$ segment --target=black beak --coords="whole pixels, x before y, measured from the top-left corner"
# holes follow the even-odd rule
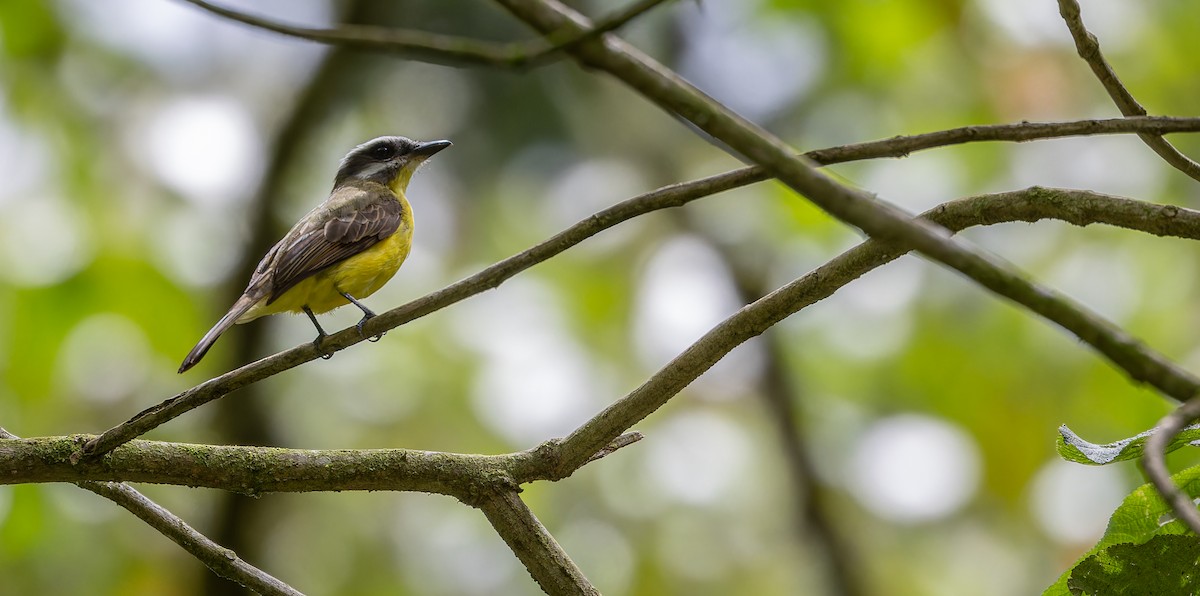
[[[414,155],[424,157],[429,157],[446,148],[453,144],[447,140],[437,140],[420,143],[410,152]]]

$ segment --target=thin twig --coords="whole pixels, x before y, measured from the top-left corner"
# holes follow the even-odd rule
[[[903,255],[909,248],[874,239],[865,242],[730,316],[633,391],[589,420],[564,440],[550,442],[528,451],[500,456],[462,455],[403,450],[315,451],[252,447],[191,445],[138,441],[111,452],[102,463],[71,463],[77,440],[66,437],[0,443],[0,483],[69,482],[84,480],[121,480],[202,486],[244,492],[347,490],[410,490],[469,497],[480,483],[505,478],[518,485],[538,480],[557,480],[566,477],[685,387],[732,349],[790,315],[830,295],[867,272]],[[1200,212],[1085,191],[1036,187],[1024,190],[972,197],[943,204],[922,216],[951,230],[1016,221],[1057,219],[1080,226],[1100,223],[1158,235],[1200,240]],[[1123,347],[1137,354],[1147,350],[1135,340],[1125,335]],[[1190,380],[1193,392],[1200,384]]]
[[[989,252],[951,238],[946,229],[913,217],[865,192],[845,186],[819,171],[813,163],[797,156],[785,142],[710,97],[661,64],[615,36],[609,36],[604,44],[584,44],[571,51],[581,65],[606,72],[670,114],[681,117],[758,165],[797,193],[834,217],[867,233],[871,237],[897,243],[959,272],[985,288],[1020,305],[1067,330],[1128,373],[1134,380],[1150,383],[1164,395],[1183,401],[1193,396],[1200,382],[1190,373],[1133,338],[1126,332],[1068,297],[1031,281],[1023,272]],[[509,11],[543,34],[571,26],[583,31],[591,26],[586,18],[556,0],[496,0]],[[658,406],[658,396],[653,395],[627,403],[623,415],[636,422]],[[567,438],[582,447],[598,447],[613,438],[600,435]]]
[[[1176,486],[1165,463],[1165,448],[1182,429],[1200,417],[1200,396],[1189,400],[1174,410],[1160,421],[1155,432],[1148,438],[1142,460],[1143,468],[1158,491],[1176,514],[1195,534],[1200,535],[1200,513],[1191,497]]]
[[[493,527],[523,564],[545,593],[551,596],[599,596],[600,592],[589,582],[578,567],[536,517],[520,497],[515,488],[493,492],[481,498],[475,505],[481,509]]]
[[[661,209],[680,206],[711,195],[765,180],[768,176],[762,167],[747,167],[693,181],[667,186],[624,201],[597,213],[537,245],[451,285],[381,314],[365,324],[363,336],[354,329],[346,329],[327,338],[323,343],[325,350],[338,351],[359,343],[364,335],[368,337],[384,332],[495,287],[523,271],[560,253],[602,231],[635,217]],[[1159,132],[1200,132],[1200,118],[1155,117],[1042,123],[1024,123],[966,127],[816,150],[805,155],[817,163],[828,164],[887,157],[903,157],[920,150],[978,141],[1024,141],[1082,135],[1130,133],[1151,130]],[[78,457],[95,458],[188,411],[222,397],[235,390],[318,358],[320,354],[307,343],[241,367],[193,387],[139,413],[127,421],[110,429],[84,446]]]
[[[1101,52],[1097,38],[1087,30],[1082,21],[1080,7],[1076,0],[1058,0],[1060,12],[1073,38],[1078,53],[1088,64],[1122,114],[1126,116],[1145,116],[1148,112],[1133,96],[1122,83]],[[1194,179],[1200,182],[1200,164],[1183,154],[1160,135],[1140,132],[1139,136],[1145,144],[1172,166]]]
[[[550,34],[543,38],[552,45],[533,52],[525,59],[514,64],[515,67],[532,67],[544,65],[560,58],[576,46],[616,30],[668,0],[639,0],[605,18],[596,21],[595,26],[586,31],[579,33],[572,32],[569,28],[558,34]]]
[[[117,482],[79,481],[75,485],[108,499],[121,506],[187,551],[218,575],[265,596],[303,596],[301,592],[241,559],[234,551],[223,547],[197,531],[180,518],[126,484]],[[16,440],[20,438],[0,427],[0,439]]]
[[[594,454],[585,461],[585,464],[590,463],[610,455],[616,451],[642,440],[645,436],[641,433],[636,431],[627,432],[619,436],[602,449]]]
[[[667,0],[641,0],[597,22],[596,26],[582,32],[570,29],[528,41],[505,43],[495,43],[471,38],[395,28],[349,24],[327,29],[291,25],[252,15],[214,4],[205,0],[183,0],[202,9],[225,18],[254,27],[288,36],[326,44],[358,49],[399,54],[427,62],[455,66],[471,65],[518,69],[523,69],[544,65],[560,58],[567,50],[619,28]]]

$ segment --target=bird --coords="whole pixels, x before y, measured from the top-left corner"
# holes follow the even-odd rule
[[[318,331],[313,344],[327,359],[321,344],[327,335],[315,316],[352,303],[364,313],[357,326],[361,336],[364,324],[376,314],[361,302],[392,278],[410,252],[414,222],[405,191],[414,173],[427,159],[453,144],[446,140],[419,142],[400,136],[383,136],[358,145],[341,160],[329,197],[298,221],[285,236],[269,250],[256,267],[244,292],[186,356],[177,372],[184,373],[199,362],[220,336],[235,324],[245,323],[260,317],[285,312],[306,314]]]

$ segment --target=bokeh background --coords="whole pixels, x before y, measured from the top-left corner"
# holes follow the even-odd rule
[[[367,301],[376,310],[390,309],[512,254],[607,205],[661,185],[731,169],[739,163],[617,83],[565,63],[526,73],[453,68],[319,46],[229,23],[174,0],[2,0],[0,18],[0,425],[24,437],[99,431],[207,377],[312,338],[306,319],[279,316],[234,329],[189,375],[174,374],[182,356],[243,288],[248,267],[302,214],[326,195],[338,159],[353,145],[383,133],[455,141],[411,185],[417,228],[413,255],[394,281]],[[866,594],[1028,594],[1042,590],[1098,537],[1113,506],[1142,480],[1136,467],[1088,468],[1057,461],[1052,447],[1059,423],[1101,443],[1148,429],[1169,408],[1065,334],[920,258],[906,257],[856,282],[740,349],[641,425],[648,438],[557,483],[526,487],[527,501],[605,595],[831,594],[831,560]],[[765,183],[622,224],[490,292],[390,332],[385,339],[287,372],[155,430],[150,439],[317,448],[406,448],[491,453],[523,449],[567,432],[633,387],[738,306],[822,263],[860,238],[775,184]],[[1117,115],[1074,48],[1052,0],[842,0],[706,0],[670,3],[623,30],[628,39],[801,150],[971,124]],[[269,572],[312,594],[536,594],[536,586],[478,512],[447,498],[417,494],[355,493],[236,497],[204,489],[140,486],[147,494]],[[113,504],[69,485],[0,487],[0,592],[7,594],[218,594],[238,591]],[[1190,244],[1115,230],[1012,224],[964,234],[1089,305],[1188,366],[1199,366],[1197,250]],[[837,174],[915,212],[963,195],[1041,184],[1087,188],[1158,202],[1197,206],[1196,184],[1163,164],[1133,136],[958,147],[833,168]],[[1156,114],[1194,114],[1200,4],[1089,0],[1083,17],[1134,94]],[[225,3],[296,23],[360,22],[508,41],[531,34],[488,1],[230,1]],[[348,310],[323,317],[338,330],[358,318]],[[616,7],[597,0],[574,5],[596,16]],[[1200,141],[1179,137],[1183,151],[1200,156]]]

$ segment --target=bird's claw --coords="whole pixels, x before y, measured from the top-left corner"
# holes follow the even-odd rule
[[[328,360],[332,358],[335,352],[325,352],[323,345],[323,339],[328,336],[325,334],[319,334],[312,344],[323,360]]]
[[[367,339],[364,332],[364,325],[375,316],[373,313],[366,313],[355,326],[361,339]],[[375,342],[382,338],[385,333],[380,333],[369,339],[369,341]]]

